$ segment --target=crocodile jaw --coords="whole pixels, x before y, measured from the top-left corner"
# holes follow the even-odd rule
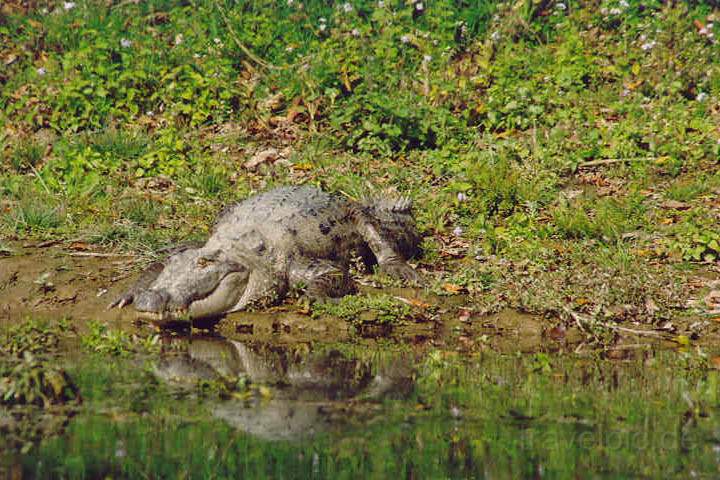
[[[243,296],[247,285],[247,274],[243,272],[231,272],[223,277],[215,288],[207,296],[191,301],[187,307],[173,308],[171,300],[159,310],[141,309],[136,309],[138,317],[156,322],[183,321],[221,316],[233,310],[233,308]]]

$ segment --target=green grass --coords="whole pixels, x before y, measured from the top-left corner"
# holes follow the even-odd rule
[[[145,199],[131,198],[121,203],[120,208],[120,216],[140,226],[152,226],[157,222],[162,210],[162,206],[159,202]]]
[[[707,182],[702,178],[698,179],[683,179],[673,182],[666,190],[665,194],[668,199],[678,201],[685,202],[694,200],[695,198],[708,192],[709,188]]]
[[[194,2],[192,6],[168,0],[113,5],[91,0],[67,9],[58,3],[51,12],[10,13],[0,26],[0,58],[16,57],[1,75],[0,120],[14,127],[4,134],[0,172],[0,234],[86,238],[108,245],[145,250],[171,240],[205,236],[222,205],[283,183],[309,183],[354,197],[387,189],[411,195],[416,201],[416,218],[429,246],[425,261],[441,283],[462,277],[483,278],[483,285],[505,285],[502,270],[488,275],[473,258],[494,255],[538,271],[564,269],[562,262],[579,262],[565,253],[579,249],[602,270],[603,252],[621,243],[632,251],[651,252],[659,273],[678,260],[697,266],[716,255],[713,240],[720,227],[712,198],[720,183],[715,172],[720,152],[715,105],[720,95],[720,46],[698,31],[695,21],[708,25],[713,8],[702,2],[646,2],[642,8],[632,2],[566,3],[492,1],[471,3],[445,0],[424,3],[420,10],[412,3],[363,1],[332,5],[322,2]],[[245,169],[253,154],[271,147],[286,153],[284,161]],[[665,201],[687,202],[689,209],[671,213]]]
[[[10,156],[10,166],[17,172],[25,172],[37,167],[43,158],[45,152],[46,146],[42,144],[31,141],[24,141],[15,146]]]
[[[61,207],[54,206],[46,201],[30,197],[23,197],[10,212],[0,217],[4,226],[11,232],[22,234],[34,233],[37,234],[46,233],[55,231],[64,224],[65,218]]]
[[[576,202],[558,206],[551,212],[559,234],[568,238],[582,238],[596,239],[607,242],[619,240],[623,235],[641,227],[644,221],[644,211],[641,199],[594,198],[583,198]]]

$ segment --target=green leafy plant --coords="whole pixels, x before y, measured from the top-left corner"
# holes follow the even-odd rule
[[[88,323],[88,333],[81,336],[81,343],[86,350],[98,354],[107,355],[126,356],[133,352],[145,352],[158,350],[159,342],[159,336],[153,335],[146,337],[140,337],[136,335],[132,335],[122,330],[112,330],[105,324],[98,321],[92,321]]]
[[[73,381],[61,367],[37,360],[32,354],[26,351],[22,361],[13,366],[9,367],[0,364],[0,404],[13,405],[25,405],[32,404],[44,407],[73,401],[80,402],[80,395]]]
[[[720,229],[703,228],[696,226],[688,227],[684,232],[680,233],[673,239],[669,243],[670,249],[679,252],[685,260],[694,261],[698,261],[713,262],[720,259]]]
[[[312,312],[313,316],[331,315],[355,324],[370,323],[388,324],[397,322],[408,316],[411,312],[410,307],[405,303],[389,295],[366,296],[362,295],[349,295],[341,298],[337,303],[317,303],[313,305]]]

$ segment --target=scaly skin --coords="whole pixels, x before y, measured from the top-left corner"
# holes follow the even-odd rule
[[[409,200],[372,200],[357,202],[307,186],[279,187],[249,198],[224,210],[220,215],[206,244],[199,248],[187,248],[172,255],[160,266],[156,265],[142,275],[137,283],[109,306],[121,308],[132,303],[142,315],[161,320],[176,320],[214,317],[253,306],[269,305],[283,298],[291,289],[302,286],[311,298],[340,297],[355,290],[348,269],[354,255],[360,255],[368,266],[376,265],[391,276],[408,281],[418,282],[417,273],[405,262],[419,252],[419,236],[415,228]]]

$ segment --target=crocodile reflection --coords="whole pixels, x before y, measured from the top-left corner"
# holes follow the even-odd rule
[[[268,440],[293,440],[307,437],[343,424],[354,415],[365,416],[373,409],[361,408],[385,398],[407,396],[412,389],[412,360],[406,355],[395,355],[389,358],[364,359],[352,358],[330,348],[313,349],[308,345],[285,346],[245,343],[213,337],[192,337],[181,354],[166,355],[156,363],[154,370],[156,376],[167,383],[191,385],[204,380],[234,379],[245,376],[253,383],[272,386],[272,397],[268,399],[230,400],[219,402],[212,407],[213,415],[239,429]]]

